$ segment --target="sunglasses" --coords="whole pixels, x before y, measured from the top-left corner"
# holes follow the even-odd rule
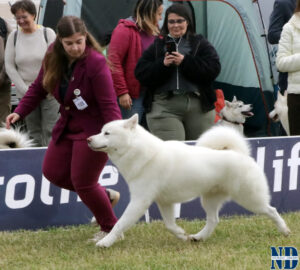
[[[173,20],[172,19],[168,20],[168,23],[171,24],[177,24],[175,23],[180,24],[181,24],[186,21],[185,19],[181,19]]]

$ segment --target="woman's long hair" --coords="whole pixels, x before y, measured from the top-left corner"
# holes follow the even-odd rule
[[[79,18],[75,16],[63,16],[59,21],[57,25],[57,36],[52,48],[48,50],[45,56],[43,63],[44,72],[43,81],[43,86],[46,91],[50,93],[54,90],[55,86],[62,77],[64,70],[68,63],[68,58],[66,53],[61,42],[61,38],[69,37],[76,33],[79,33],[86,36],[86,45],[94,49],[100,53],[102,53],[102,50],[100,46],[93,36],[88,32],[86,27],[83,21]]]
[[[157,23],[157,14],[159,7],[163,4],[162,0],[138,0],[135,7],[133,15],[139,28],[144,31],[151,35],[158,35],[159,31]]]
[[[187,7],[182,4],[174,4],[167,8],[167,9],[165,13],[165,16],[163,24],[161,31],[161,33],[163,36],[167,36],[169,34],[168,25],[168,18],[169,14],[173,13],[185,19],[188,25],[186,34],[189,35],[194,35],[195,33],[195,29],[191,13],[188,9]]]

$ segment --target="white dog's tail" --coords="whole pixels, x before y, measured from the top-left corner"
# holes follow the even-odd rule
[[[235,151],[250,156],[250,146],[242,135],[235,129],[230,127],[220,126],[216,125],[201,135],[197,141],[195,146],[201,146],[210,148],[218,150],[223,150],[227,149]]]

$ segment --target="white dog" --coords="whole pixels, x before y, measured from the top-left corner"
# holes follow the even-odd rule
[[[14,128],[8,129],[4,128],[0,128],[0,149],[5,149],[24,148],[31,147],[34,145],[32,140],[30,139],[29,138],[27,134],[20,131],[20,128],[12,129]]]
[[[125,211],[110,233],[97,242],[97,246],[108,247],[121,237],[124,231],[131,227],[145,212],[153,202],[157,202],[166,227],[180,239],[205,240],[212,234],[219,220],[218,214],[224,202],[231,199],[252,212],[266,215],[274,221],[279,231],[286,235],[290,234],[289,229],[274,207],[270,207],[270,196],[266,178],[263,171],[249,154],[250,150],[244,138],[234,129],[217,125],[199,138],[196,146],[191,146],[179,141],[163,141],[149,133],[138,124],[138,115],[134,116],[127,120],[116,120],[105,125],[100,134],[88,138],[88,144],[93,150],[107,152],[110,159],[117,167],[129,185],[130,195],[130,201]],[[198,233],[189,235],[175,223],[174,208],[175,203],[188,201],[200,196],[203,207],[207,215],[207,221],[205,227]]]
[[[274,109],[269,113],[269,117],[274,121],[280,121],[283,127],[287,134],[288,135],[290,135],[290,131],[289,127],[288,116],[287,96],[287,91],[284,92],[284,95],[281,95],[280,91],[278,91],[277,98],[277,99],[274,105]]]
[[[222,109],[219,114],[221,118],[221,119],[218,123],[222,125],[233,127],[237,129],[242,135],[243,133],[243,124],[245,123],[246,119],[247,118],[253,116],[253,113],[251,112],[252,108],[252,104],[244,104],[244,102],[236,99],[236,96],[234,96],[232,102],[225,100],[225,105]]]

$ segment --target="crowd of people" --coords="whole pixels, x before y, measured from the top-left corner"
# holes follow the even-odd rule
[[[6,121],[7,128],[18,121],[24,119],[29,136],[34,139],[37,146],[48,146],[43,163],[43,173],[49,181],[58,186],[76,192],[94,215],[101,228],[100,234],[96,236],[97,240],[107,234],[118,220],[111,207],[119,198],[118,192],[101,187],[97,180],[107,160],[107,154],[91,151],[86,142],[87,137],[100,132],[104,124],[113,120],[130,117],[138,112],[140,124],[163,140],[194,140],[202,133],[214,124],[216,94],[212,84],[222,69],[216,50],[204,36],[196,34],[192,14],[183,4],[173,4],[166,10],[162,28],[158,28],[163,12],[163,0],[137,0],[133,14],[129,18],[121,19],[112,34],[108,50],[108,62],[102,53],[100,45],[88,31],[83,21],[76,16],[64,16],[59,21],[55,32],[51,29],[35,24],[36,10],[34,3],[30,0],[19,0],[12,5],[11,9],[19,29],[12,31],[4,20],[0,19],[0,121]],[[297,87],[300,82],[300,65],[297,60],[299,55],[300,1],[292,0],[275,0],[268,36],[270,43],[279,43],[277,62],[278,69],[288,75],[281,74],[279,84],[281,91],[288,91],[289,120],[292,135],[300,134],[300,124],[296,121],[297,113],[300,109],[300,91]],[[20,102],[14,112],[10,114],[10,81],[15,83]]]

